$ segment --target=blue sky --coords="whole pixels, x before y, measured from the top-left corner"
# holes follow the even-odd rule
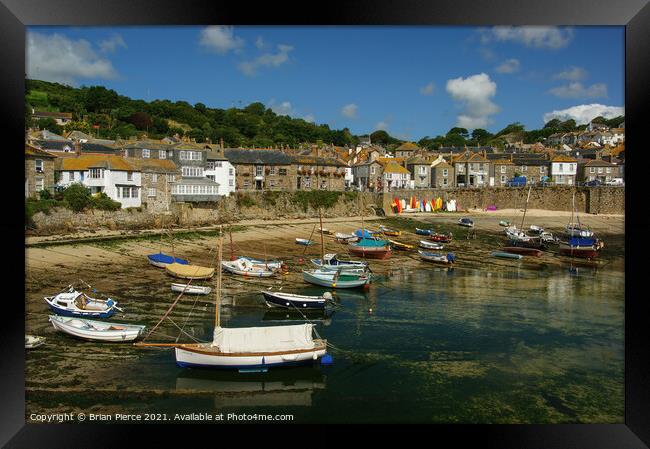
[[[241,107],[258,100],[280,113],[339,128],[348,127],[356,135],[382,128],[398,138],[413,140],[445,133],[452,127],[484,128],[494,132],[517,120],[530,129],[540,128],[549,118],[573,118],[583,123],[599,114],[611,118],[624,112],[624,27],[301,27],[202,26],[198,27],[28,27],[27,77],[76,85],[103,85],[131,98],[182,100],[218,108]]]

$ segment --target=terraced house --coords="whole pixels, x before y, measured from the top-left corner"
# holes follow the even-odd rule
[[[527,183],[535,184],[539,182],[547,181],[550,176],[550,162],[548,158],[545,154],[539,154],[533,153],[525,154],[515,154],[511,155],[511,159],[514,165],[514,172],[513,176],[525,176]]]
[[[89,189],[92,194],[103,192],[112,199],[121,203],[123,208],[141,206],[141,173],[139,169],[126,161],[123,157],[115,155],[97,154],[87,154],[78,156],[57,158],[55,164],[55,171],[57,180],[56,186],[64,188],[76,183],[80,183]]]
[[[431,162],[421,155],[414,155],[406,160],[406,167],[412,176],[414,188],[429,188],[431,185]]]
[[[292,157],[280,151],[253,149],[228,148],[224,149],[224,156],[233,166],[235,170],[235,184],[236,190],[296,190],[298,184],[297,175],[297,166],[294,166]]]
[[[172,187],[180,176],[180,170],[173,161],[169,160],[132,158],[125,158],[128,163],[141,171],[141,189],[142,195],[141,202],[143,207],[152,212],[164,212],[169,211],[172,200]]]
[[[456,179],[456,186],[461,187],[482,187],[489,185],[490,163],[486,156],[486,152],[481,153],[468,151],[453,158],[452,165],[454,166]]]
[[[552,157],[551,162],[551,167],[550,172],[551,180],[556,184],[575,185],[577,170],[577,160],[571,157],[563,155]]]
[[[333,158],[327,158],[311,156],[292,156],[292,165],[295,166],[296,176],[296,189],[301,190],[322,190],[341,191],[345,189],[345,185],[346,165],[340,160]]]
[[[385,189],[390,190],[409,188],[412,188],[411,174],[404,166],[393,160],[389,159],[380,160],[381,165],[382,163],[382,176],[377,186],[377,190]]]
[[[431,187],[438,188],[449,188],[455,186],[454,182],[455,178],[454,173],[454,167],[441,155],[432,162],[430,167],[431,173]]]
[[[490,170],[490,186],[501,187],[506,186],[509,181],[512,180],[515,175],[516,170],[515,165],[512,161],[510,155],[496,154],[494,155],[499,157],[495,159],[491,159]]]
[[[39,191],[46,190],[53,193],[54,183],[54,163],[56,156],[31,145],[25,144],[25,197],[38,198]]]
[[[578,167],[577,180],[580,182],[585,182],[597,180],[603,183],[607,183],[614,180],[619,179],[622,181],[623,176],[622,171],[622,167],[617,164],[598,159],[592,160],[578,162]]]

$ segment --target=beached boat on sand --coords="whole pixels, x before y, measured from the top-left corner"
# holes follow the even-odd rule
[[[90,297],[84,293],[76,290],[70,285],[66,291],[53,296],[44,297],[44,299],[52,311],[58,315],[77,317],[84,317],[107,318],[113,315],[116,310],[123,310],[117,307],[117,302],[110,298],[103,300]]]
[[[421,258],[424,260],[431,262],[445,264],[453,264],[455,261],[455,256],[451,253],[446,254],[428,252],[419,250],[418,252]]]
[[[213,276],[215,271],[214,268],[204,267],[196,265],[185,265],[173,263],[166,266],[165,268],[168,274],[178,278],[189,279],[208,279]]]
[[[469,218],[460,218],[458,222],[458,225],[466,227],[474,227],[474,225],[473,221]]]
[[[524,255],[518,254],[510,253],[502,251],[493,251],[490,256],[502,258],[517,259],[522,259]]]
[[[506,246],[501,249],[501,251],[508,253],[524,255],[536,257],[540,257],[543,253],[540,249],[522,246]]]
[[[295,239],[296,244],[307,246],[315,244],[314,243],[314,242],[308,239],[298,238]]]
[[[345,244],[353,242],[356,242],[360,239],[355,234],[351,233],[348,234],[344,233],[336,232],[334,235],[336,239],[339,243],[343,243]]]
[[[269,277],[274,276],[278,273],[279,269],[268,269],[261,265],[252,264],[248,259],[238,259],[234,261],[221,261],[221,267],[228,272],[241,276],[260,277]]]
[[[165,268],[168,265],[174,263],[185,265],[189,264],[189,261],[184,259],[174,257],[161,252],[156,254],[151,254],[147,256],[149,263],[154,266],[161,268]]]
[[[424,229],[417,228],[416,227],[415,232],[417,235],[424,235],[429,236],[434,232],[430,229]]]
[[[45,337],[36,336],[30,335],[25,335],[25,348],[28,349],[33,349],[41,346],[45,344]]]
[[[89,320],[73,317],[63,317],[50,314],[49,319],[55,329],[73,336],[87,340],[111,342],[123,342],[132,341],[138,338],[144,332],[145,326]]]
[[[369,262],[350,260],[342,260],[337,257],[337,254],[330,253],[323,256],[324,262],[320,259],[311,259],[311,262],[320,269],[331,271],[337,271],[342,268],[344,271],[357,270],[366,270]]]
[[[445,234],[436,233],[432,233],[429,237],[430,240],[435,242],[442,243],[449,243],[453,238],[452,234],[451,233]]]
[[[399,230],[392,229],[385,227],[382,224],[379,228],[379,231],[385,235],[388,236],[399,236],[401,235],[401,231]]]
[[[185,284],[173,283],[171,285],[171,290],[175,292],[182,292],[186,294],[206,295],[211,292],[211,288],[206,286],[198,286]]]
[[[392,253],[389,242],[382,240],[361,239],[359,242],[349,244],[348,247],[350,253],[359,257],[374,259],[386,259],[390,257]]]
[[[419,246],[422,248],[427,249],[440,250],[444,248],[444,245],[440,243],[436,242],[431,242],[423,240],[419,240]]]

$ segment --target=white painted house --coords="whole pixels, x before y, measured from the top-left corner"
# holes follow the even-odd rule
[[[228,196],[235,191],[236,185],[236,168],[224,157],[222,152],[216,151],[208,151],[206,157],[206,166],[204,170],[204,176],[218,183],[218,195]]]
[[[570,157],[561,155],[554,157],[551,161],[551,172],[550,174],[552,179],[555,184],[574,185],[576,180],[577,168],[577,160]]]
[[[141,207],[141,172],[120,156],[104,154],[88,154],[76,157],[62,158],[58,159],[55,171],[59,180],[55,183],[59,187],[67,187],[72,184],[79,183],[90,189],[92,195],[102,192],[112,199],[121,203],[122,208],[135,207]]]

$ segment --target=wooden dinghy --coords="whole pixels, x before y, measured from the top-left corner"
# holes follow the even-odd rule
[[[314,243],[314,242],[308,239],[296,238],[295,240],[296,244],[307,246],[315,244]]]
[[[360,239],[355,234],[351,233],[348,234],[344,233],[336,232],[334,235],[336,239],[339,243],[347,244],[352,242],[356,242]]]
[[[311,270],[303,271],[303,278],[306,282],[330,288],[352,288],[363,287],[370,284],[372,278],[366,273],[356,273],[341,271]]]
[[[382,224],[379,228],[379,231],[385,235],[388,236],[399,236],[401,235],[401,231],[384,227]]]
[[[455,262],[455,256],[451,253],[446,254],[428,252],[419,250],[418,253],[422,259],[431,262],[438,263],[450,265]]]
[[[424,229],[417,228],[416,227],[415,232],[417,235],[424,235],[429,236],[434,232],[430,229]]]
[[[190,285],[177,283],[171,283],[171,290],[175,292],[182,292],[186,294],[206,295],[211,292],[211,287]]]
[[[510,253],[502,251],[493,251],[490,256],[502,258],[517,259],[522,259],[524,255],[518,254]]]
[[[540,257],[544,253],[540,249],[522,246],[509,246],[502,248],[502,251],[508,253],[518,254],[536,257]]]
[[[440,243],[449,243],[452,239],[452,237],[451,233],[448,234],[432,233],[429,238],[432,241]]]
[[[409,250],[414,248],[414,245],[408,244],[402,242],[398,242],[393,240],[387,239],[387,240],[390,244],[391,248],[398,250]]]
[[[91,320],[72,317],[63,317],[50,314],[49,319],[55,329],[73,336],[87,340],[111,342],[122,342],[133,341],[143,334],[145,327],[144,325],[136,325],[98,321]]]
[[[52,311],[58,315],[64,316],[75,317],[107,318],[113,315],[116,310],[124,311],[117,306],[117,302],[110,298],[103,300],[90,297],[84,293],[76,290],[70,285],[66,291],[53,296],[44,297],[44,299]]]
[[[185,265],[173,263],[166,266],[165,268],[168,274],[178,278],[189,279],[207,279],[211,278],[214,274],[215,270],[212,268],[204,267],[196,265]]]
[[[261,265],[256,265],[245,259],[239,259],[234,261],[222,261],[221,266],[223,269],[230,273],[242,276],[259,277],[270,277],[275,275],[278,273],[278,269],[268,269]]]
[[[513,224],[510,221],[502,220],[500,222],[499,220],[499,225],[503,227],[509,227]]]
[[[41,346],[45,344],[45,337],[36,336],[30,335],[25,335],[25,348],[28,349],[33,349]]]
[[[290,309],[323,309],[325,306],[327,301],[332,299],[331,293],[326,292],[321,296],[310,296],[286,293],[275,291],[261,291],[265,299],[266,304],[270,307],[278,307]]]
[[[147,256],[149,263],[154,266],[161,268],[165,268],[168,264],[175,263],[185,265],[189,264],[189,261],[184,259],[174,257],[161,252],[156,254],[151,254]]]
[[[427,249],[440,250],[444,248],[444,245],[440,243],[436,242],[433,242],[422,240],[419,241],[419,246],[422,248]]]

